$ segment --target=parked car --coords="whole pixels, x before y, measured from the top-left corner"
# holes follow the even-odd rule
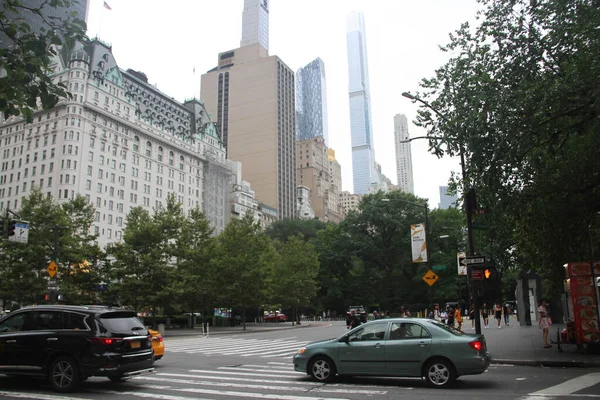
[[[276,312],[274,313],[270,313],[265,315],[263,319],[264,319],[264,322],[287,322],[288,318],[286,314]]]
[[[349,309],[346,313],[346,325],[350,325],[350,318],[352,311],[353,310],[354,310],[361,323],[366,323],[367,321],[367,315],[366,311],[363,306],[351,306],[347,308]]]
[[[124,380],[132,376],[153,372],[154,352],[152,348],[152,337],[133,311],[105,307],[83,306],[46,305],[21,308],[0,321],[0,348],[2,352],[0,359],[0,372],[9,375],[26,375],[46,378],[54,390],[60,392],[70,392],[75,390],[80,382],[92,376],[104,376],[115,382]]]
[[[148,328],[148,332],[151,334],[152,338],[152,348],[154,351],[154,357],[155,361],[159,360],[160,359],[164,356],[165,348],[163,338],[160,332],[155,330],[149,329]]]
[[[314,380],[322,382],[330,382],[338,375],[363,375],[409,377],[423,377],[432,387],[445,387],[460,376],[482,374],[490,366],[491,356],[487,349],[484,335],[465,334],[445,324],[429,319],[405,318],[397,318],[372,321],[357,327],[338,338],[311,343],[299,349],[293,360],[295,371],[307,373]]]

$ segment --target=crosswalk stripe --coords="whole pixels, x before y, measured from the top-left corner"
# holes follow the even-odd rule
[[[74,397],[68,397],[60,395],[49,395],[37,393],[26,393],[18,392],[0,391],[0,396],[5,397],[9,397],[26,399],[45,400],[92,400],[88,398]]]
[[[235,388],[242,388],[268,390],[306,392],[308,388],[290,386],[288,381],[285,386],[278,386],[259,384],[246,384],[226,382],[204,381],[191,380],[173,379],[160,379],[163,381],[170,383],[204,386]],[[386,394],[388,391],[375,390],[343,389],[320,387],[320,388],[311,388],[311,392],[334,393],[354,394],[371,395]],[[145,376],[137,377],[136,380],[154,380],[154,378]]]
[[[287,384],[293,384],[303,386],[312,386],[310,387],[320,386],[325,385],[317,382],[297,381],[290,380],[289,381],[289,377],[282,377],[284,378],[288,378],[287,380],[281,380],[259,379],[247,377],[225,376],[219,376],[218,378],[221,380],[234,381],[247,381],[264,383]],[[204,379],[213,379],[216,377],[209,375],[205,375],[169,373],[160,373],[155,375],[159,380],[162,379],[161,376],[168,376],[185,378]],[[137,377],[133,379],[140,379]]]
[[[190,370],[189,372],[197,373],[220,374],[231,375],[252,376],[256,376],[273,377],[278,378],[286,377],[286,375],[269,374],[265,374],[264,372],[251,373],[249,372],[239,373],[223,371],[200,370]],[[299,372],[296,374],[301,375],[305,375]]]
[[[218,367],[218,370],[225,370],[246,371],[253,371],[258,372],[256,369],[240,367]],[[297,376],[303,373],[293,371],[278,370],[277,373],[284,374],[288,374]]]
[[[194,339],[184,339],[171,342],[166,342],[166,352],[191,354],[200,353],[208,355],[240,355],[246,357],[259,356],[263,358],[288,357],[294,355],[300,347],[307,345],[305,341],[273,339],[234,339],[212,338],[198,338]]]

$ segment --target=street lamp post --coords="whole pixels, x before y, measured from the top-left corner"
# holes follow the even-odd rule
[[[463,187],[464,207],[466,215],[468,248],[468,255],[473,256],[475,252],[474,247],[472,220],[472,210],[470,200],[473,195],[473,193],[469,187],[466,172],[464,152],[463,144],[459,142],[459,150]],[[479,316],[479,305],[477,289],[471,283],[471,289],[472,293],[475,318],[475,326],[477,334],[481,334],[481,324]],[[447,118],[427,102],[407,92],[403,92],[402,96],[414,101],[418,101],[431,110],[443,120],[447,120]],[[442,139],[441,137],[429,136],[420,136],[418,137],[410,138],[406,140],[400,141],[400,143],[408,143],[418,139]],[[470,279],[470,273],[468,273],[468,279]]]
[[[206,303],[207,289],[205,288],[203,288],[203,300],[204,310],[203,325],[205,321],[207,323],[206,319],[207,317],[207,308]]]

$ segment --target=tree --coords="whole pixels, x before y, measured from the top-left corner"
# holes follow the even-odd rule
[[[246,318],[246,308],[251,306],[258,307],[265,303],[267,292],[267,274],[275,257],[275,251],[269,238],[263,233],[259,223],[255,222],[251,214],[247,214],[241,219],[232,220],[217,238],[216,247],[216,255],[214,261],[215,274],[213,278],[213,285],[221,290],[214,297],[223,304],[229,304],[242,307],[243,313],[242,318],[244,330]]]
[[[80,196],[59,205],[51,198],[44,195],[39,189],[35,189],[27,197],[23,198],[21,207],[16,213],[30,224],[28,244],[12,243],[5,240],[0,241],[0,298],[6,303],[12,301],[22,304],[36,304],[43,301],[43,297],[47,290],[48,274],[46,270],[51,260],[55,260],[59,268],[55,277],[60,283],[61,291],[71,304],[87,303],[96,297],[95,285],[101,278],[96,267],[97,261],[103,259],[103,254],[93,242],[96,237],[88,233],[93,219],[94,209]],[[76,269],[72,266],[81,264],[85,260],[93,261],[85,277],[75,275]],[[15,219],[11,213],[8,218]]]
[[[327,224],[317,219],[310,219],[306,220],[298,219],[293,219],[289,220],[282,220],[276,221],[270,225],[268,227],[265,232],[270,238],[285,242],[289,237],[293,237],[299,234],[302,235],[303,240],[307,241],[315,239],[319,231],[325,229]]]
[[[597,28],[600,12],[597,0],[516,0],[503,2],[484,0],[481,24],[474,29],[465,24],[451,36],[451,42],[443,49],[452,55],[450,60],[438,70],[433,78],[423,80],[421,98],[429,102],[440,114],[422,108],[417,122],[428,129],[431,136],[442,137],[441,141],[431,140],[432,150],[439,155],[456,155],[462,145],[467,161],[467,178],[470,186],[476,188],[480,204],[489,208],[491,213],[483,219],[490,228],[479,239],[505,267],[517,263],[523,268],[533,268],[552,280],[554,294],[562,291],[562,264],[568,261],[588,259],[587,231],[595,232],[599,221],[600,203],[600,165],[596,160],[596,150],[600,144],[598,113],[600,109],[600,32]],[[593,247],[598,247],[599,238],[595,235]]]
[[[6,117],[23,115],[27,122],[32,121],[34,111],[40,106],[46,110],[53,108],[61,98],[70,97],[65,83],[53,81],[51,74],[54,68],[52,64],[53,57],[56,53],[56,46],[65,46],[72,49],[75,42],[85,37],[86,23],[77,17],[76,13],[70,13],[61,18],[56,16],[61,8],[68,8],[76,1],[70,0],[43,0],[38,7],[29,7],[21,0],[3,0],[0,4],[0,36],[4,45],[0,50],[0,111]],[[36,16],[42,24],[40,31],[33,31],[27,22],[21,17],[25,14]]]
[[[290,236],[285,243],[280,242],[276,242],[276,247],[278,256],[273,264],[269,278],[268,285],[270,292],[271,303],[277,303],[284,307],[292,307],[296,313],[297,308],[309,304],[312,299],[316,294],[317,290],[317,283],[316,279],[319,271],[319,261],[315,246],[304,241],[303,236],[299,234],[295,236]]]

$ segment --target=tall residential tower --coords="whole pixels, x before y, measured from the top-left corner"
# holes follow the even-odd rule
[[[410,143],[401,143],[401,141],[408,140],[409,136],[407,120],[406,116],[402,114],[398,114],[394,116],[394,136],[396,156],[397,182],[400,189],[405,192],[414,194],[414,185],[412,164],[411,145]]]
[[[304,140],[313,139],[320,136],[323,137],[326,146],[329,146],[326,83],[325,67],[323,62],[319,57],[307,65],[296,72],[296,136],[297,140]]]
[[[353,178],[354,194],[365,194],[370,192],[373,183],[376,188],[381,180],[376,164],[374,150],[371,114],[368,65],[367,58],[366,35],[364,14],[355,12],[347,16],[347,40],[349,84],[350,121],[353,168]]]
[[[252,44],[259,43],[268,53],[269,45],[269,15],[268,0],[244,0],[244,7],[242,19],[242,37],[240,47]]]

